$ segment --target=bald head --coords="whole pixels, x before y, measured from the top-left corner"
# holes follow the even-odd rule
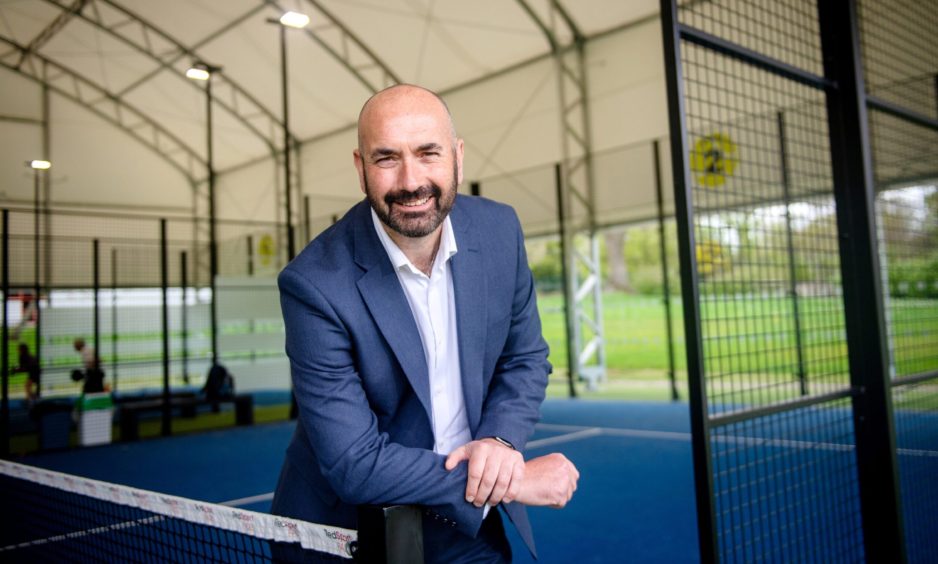
[[[365,138],[374,128],[390,118],[405,115],[430,114],[446,124],[454,143],[456,139],[455,127],[452,116],[446,103],[439,95],[425,88],[409,84],[397,84],[380,91],[367,100],[360,112],[358,122],[358,141],[359,151],[363,148]]]
[[[359,176],[360,186],[391,236],[400,245],[406,240],[416,240],[420,246],[427,241],[438,241],[441,224],[454,204],[458,187],[463,178],[464,143],[456,137],[452,118],[444,101],[435,93],[415,85],[397,85],[375,94],[363,106],[358,121],[358,147],[353,151],[354,163]]]

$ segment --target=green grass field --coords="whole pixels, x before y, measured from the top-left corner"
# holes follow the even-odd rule
[[[701,306],[702,326],[707,374],[712,386],[709,393],[717,395],[717,384],[734,389],[736,395],[727,395],[725,400],[755,404],[785,399],[798,390],[789,384],[797,378],[799,361],[792,300],[777,297],[721,296],[703,299]],[[669,399],[667,337],[663,299],[608,292],[603,297],[607,379],[597,391],[590,391],[580,382],[576,386],[579,396],[616,399]],[[803,366],[809,382],[824,387],[847,381],[848,366],[842,305],[839,298],[800,298],[798,307]],[[938,369],[938,300],[892,299],[889,319],[894,342],[895,371],[898,377]],[[548,393],[552,397],[567,397],[569,385],[566,380],[567,357],[562,295],[545,294],[538,297],[544,335],[551,349],[550,358],[554,371]],[[686,399],[686,367],[681,299],[674,297],[671,303],[674,358],[679,391]]]
[[[701,305],[711,403],[758,405],[797,397],[796,370],[797,362],[791,301],[777,298],[751,299],[708,299]],[[607,378],[593,391],[582,382],[574,383],[578,397],[588,399],[667,401],[671,399],[665,309],[662,299],[609,292],[604,295],[604,329],[606,338]],[[811,390],[815,392],[846,382],[847,364],[842,315],[837,298],[807,298],[800,301],[802,347]],[[938,303],[934,300],[893,300],[890,316],[898,376],[938,369]],[[562,295],[546,294],[538,297],[544,335],[551,349],[550,360],[555,367],[547,391],[548,397],[560,398],[569,396]],[[899,388],[894,395],[894,408],[921,411],[938,411],[938,386],[927,383]],[[675,297],[671,305],[676,385],[681,399],[687,400],[684,332],[680,299]],[[217,413],[203,413],[194,418],[176,418],[173,422],[173,434],[234,426],[233,411]],[[289,405],[255,406],[255,423],[287,420]],[[31,434],[12,437],[11,449],[15,454],[38,450],[38,436]],[[160,436],[160,419],[142,420],[139,433],[142,438]],[[11,397],[22,397],[24,375],[18,373],[10,378]],[[9,343],[11,364],[16,362],[16,343]],[[19,336],[27,341],[35,336],[30,329]],[[116,425],[113,437],[119,439]],[[72,445],[78,444],[73,432]]]
[[[705,296],[701,305],[707,376],[713,383],[730,384],[739,390],[733,401],[770,401],[788,393],[784,384],[796,377],[798,362],[792,300],[775,297]],[[670,400],[668,347],[663,298],[608,292],[603,297],[607,377],[596,390],[588,390],[583,383],[575,383],[579,396],[589,398]],[[847,371],[847,358],[840,298],[803,298],[799,302],[800,330],[804,366],[809,380],[827,384],[842,381]],[[891,299],[890,321],[897,376],[913,374],[938,369],[938,300]],[[544,293],[538,297],[544,336],[551,349],[550,360],[555,368],[548,391],[550,397],[568,396],[567,363],[562,294]],[[672,302],[673,355],[678,389],[686,399],[686,369],[681,298],[673,297]],[[22,397],[24,374],[13,374],[10,380],[11,397]],[[141,332],[121,336],[122,340],[159,339],[159,333]],[[32,345],[36,339],[33,329],[26,327],[19,338]],[[53,359],[53,365],[75,365],[77,355]],[[17,362],[16,342],[9,342],[11,365]],[[225,329],[249,332],[249,326]],[[159,385],[161,379],[156,374],[153,385]]]

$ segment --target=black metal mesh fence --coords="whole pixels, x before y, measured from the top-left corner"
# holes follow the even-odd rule
[[[934,31],[938,26],[938,4],[933,0],[888,2],[873,0],[861,0],[857,2],[865,79],[868,94],[927,116],[935,117],[938,110],[938,44],[935,40]]]
[[[938,519],[934,510],[938,502],[934,461],[938,453],[938,279],[938,128],[934,120],[938,117],[938,47],[933,34],[938,24],[938,1],[888,3],[863,0],[858,7],[867,94],[879,103],[869,114],[873,168],[877,191],[876,206],[889,345],[893,403],[901,494],[908,558],[911,563],[933,561],[938,551]],[[931,126],[883,110],[890,105],[934,121]]]
[[[10,210],[8,228],[10,290],[7,295],[11,379],[9,391],[13,415],[12,434],[42,431],[35,405],[81,395],[85,380],[76,380],[75,371],[84,372],[83,358],[74,345],[79,338],[99,359],[107,387],[118,394],[159,398],[166,382],[172,394],[197,394],[204,383],[213,357],[209,238],[207,221],[98,213],[46,212],[37,227],[33,210]],[[289,402],[289,374],[284,362],[279,304],[269,297],[277,292],[273,276],[286,263],[285,228],[273,223],[227,221],[218,223],[219,289],[215,295],[226,297],[217,326],[219,357],[247,393],[270,393],[267,402]],[[40,397],[27,401],[26,371],[20,370],[18,348],[21,343],[38,358],[41,369]]]
[[[706,419],[712,473],[716,552],[726,561],[854,561],[866,558],[859,497],[867,487],[859,484],[851,396],[867,393],[852,386],[840,265],[841,238],[833,187],[833,164],[825,88],[840,88],[826,82],[817,2],[691,2],[680,10],[682,79],[696,257]],[[934,560],[936,490],[931,479],[938,446],[934,380],[938,374],[938,167],[938,44],[934,40],[938,9],[936,2],[875,2],[857,2],[876,200],[877,248],[884,302],[890,373],[881,376],[891,381],[904,533],[910,562]],[[870,444],[889,429],[865,430]],[[863,198],[862,186],[849,188],[851,198]]]
[[[912,383],[895,387],[893,391],[901,493],[908,560],[912,562],[933,562],[938,551],[938,520],[935,509],[938,498],[938,483],[935,479],[935,460],[938,449],[938,416],[935,412],[938,405],[938,392],[933,380],[928,382]]]
[[[842,400],[827,405],[791,410],[726,425],[712,433],[710,440],[714,461],[713,474],[721,560],[728,562],[854,562],[863,560],[862,541],[850,403]]]
[[[733,57],[708,45],[685,41],[681,45],[685,112],[699,299],[700,325],[713,488],[716,550],[722,562],[863,560],[849,372],[827,118],[824,91],[746,60],[770,59],[776,65],[820,75],[822,63],[816,5],[812,2],[764,2],[695,3],[680,11],[680,21],[703,36],[730,43],[741,55]]]

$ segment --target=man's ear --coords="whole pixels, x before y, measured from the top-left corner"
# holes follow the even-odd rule
[[[353,156],[354,164],[358,174],[361,192],[366,193],[365,181],[364,176],[364,163],[360,152],[357,148],[353,150]]]
[[[457,186],[462,184],[464,177],[463,170],[464,148],[464,141],[460,138],[456,138],[455,153],[457,172]]]

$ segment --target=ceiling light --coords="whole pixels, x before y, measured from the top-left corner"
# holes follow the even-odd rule
[[[207,81],[211,77],[211,73],[206,68],[198,66],[194,66],[186,70],[186,77],[194,80]]]
[[[280,23],[286,26],[297,28],[303,28],[307,26],[310,20],[309,16],[296,12],[290,11],[283,14],[280,19]]]
[[[51,162],[44,160],[33,160],[29,162],[29,166],[34,169],[39,170],[46,170],[51,168]]]

